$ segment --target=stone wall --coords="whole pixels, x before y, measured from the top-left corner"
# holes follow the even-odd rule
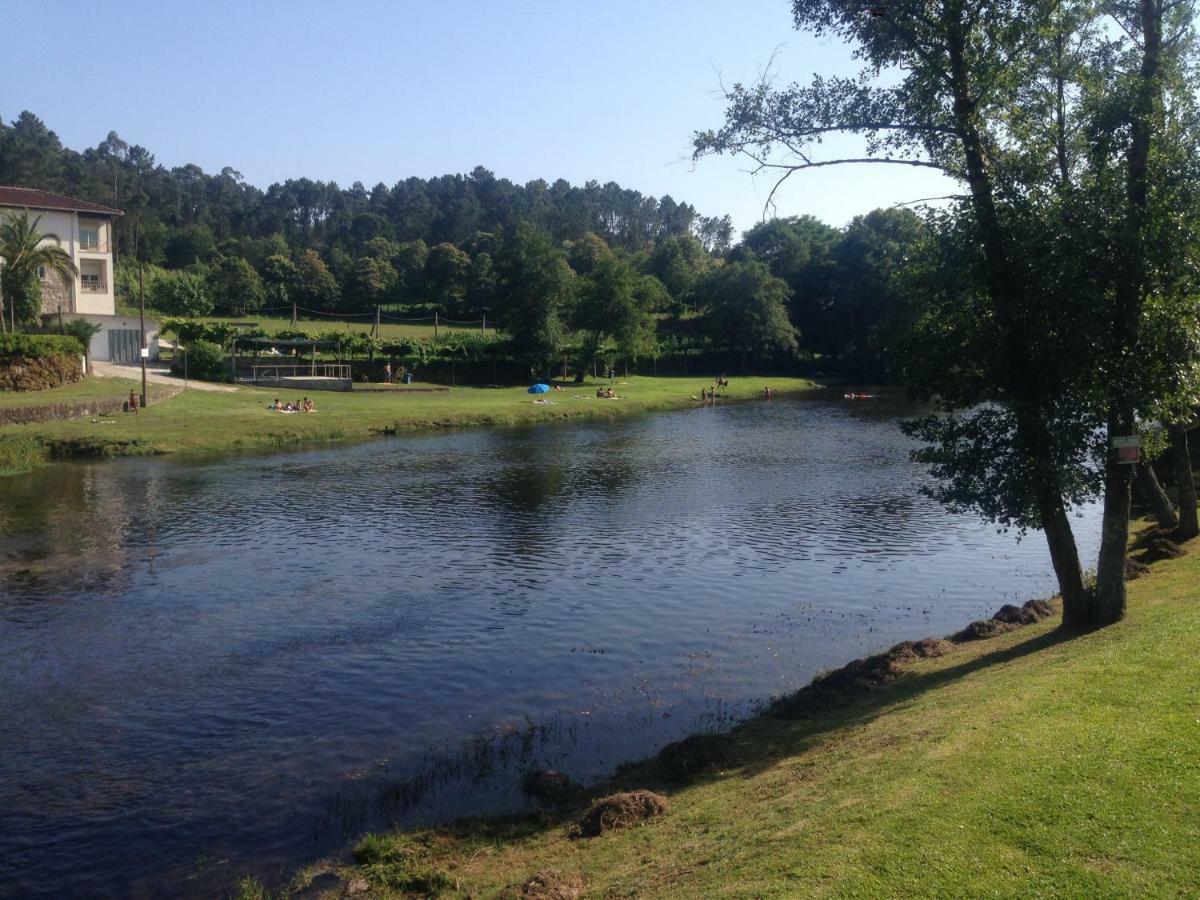
[[[42,315],[65,313],[72,313],[72,305],[68,286],[62,279],[55,275],[51,275],[41,281],[42,301]]]
[[[63,420],[88,416],[106,416],[123,411],[128,398],[126,393],[119,396],[53,403],[0,407],[0,426],[4,425]],[[153,404],[174,396],[182,391],[182,387],[158,385],[149,387],[148,404]]]
[[[0,359],[0,390],[19,391],[43,390],[79,381],[84,377],[81,357],[56,354],[36,359],[20,356],[7,359]]]

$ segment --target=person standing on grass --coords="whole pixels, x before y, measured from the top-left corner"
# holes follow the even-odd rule
[[[384,370],[384,379],[385,383],[392,384],[392,368],[390,362],[387,363],[385,363]]]
[[[138,412],[139,404],[139,398],[133,389],[131,389],[129,394],[128,407],[131,412],[136,413]]]

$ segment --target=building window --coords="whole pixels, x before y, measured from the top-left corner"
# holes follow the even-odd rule
[[[38,266],[37,272],[39,279],[44,281],[46,278],[46,271],[45,266]]]
[[[95,250],[99,248],[99,226],[92,226],[80,225],[80,243],[81,249],[88,250]]]
[[[81,272],[81,283],[83,291],[96,292],[104,292],[104,287],[100,274],[96,273]]]

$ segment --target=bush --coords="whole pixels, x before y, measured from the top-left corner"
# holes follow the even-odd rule
[[[28,359],[44,359],[54,356],[64,355],[74,357],[78,357],[84,354],[84,344],[74,335],[38,335],[15,333],[17,334],[0,334],[0,358],[11,358],[22,357]]]
[[[176,355],[172,365],[172,373],[181,376],[185,374],[185,359],[187,377],[201,380],[225,382],[232,380],[225,351],[218,344],[201,340],[189,344],[184,351]]]
[[[155,309],[171,315],[192,316],[202,316],[210,314],[213,309],[213,304],[207,292],[205,279],[199,275],[186,272],[166,272],[154,282],[151,292],[151,301]]]

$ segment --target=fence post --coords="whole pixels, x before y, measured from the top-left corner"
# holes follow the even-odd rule
[[[435,333],[434,335],[436,339],[438,336],[438,313],[435,309],[434,320],[434,327]]]

